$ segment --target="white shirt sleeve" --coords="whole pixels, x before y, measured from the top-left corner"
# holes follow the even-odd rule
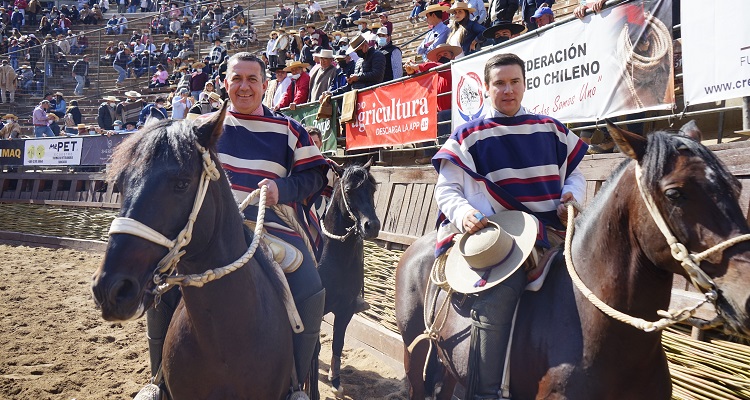
[[[441,166],[434,192],[434,196],[436,200],[438,207],[457,228],[462,232],[464,232],[462,221],[464,217],[467,213],[476,209],[486,215],[492,215],[494,212],[491,206],[479,189],[479,185],[472,179],[468,177],[462,169],[451,162],[447,160],[441,160]],[[467,197],[474,199],[477,204],[473,204],[468,201]]]
[[[562,190],[562,194],[569,192],[573,195],[578,202],[581,203],[585,200],[586,188],[586,181],[585,177],[578,167],[568,176],[568,177],[565,181]]]

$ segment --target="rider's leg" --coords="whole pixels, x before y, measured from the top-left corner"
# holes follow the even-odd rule
[[[161,363],[163,346],[165,337],[174,312],[181,298],[181,291],[177,288],[173,288],[162,296],[160,303],[146,312],[147,335],[148,339],[149,351],[151,370],[151,377],[155,376]]]
[[[516,305],[526,283],[526,276],[524,268],[519,268],[516,272],[495,287],[481,293],[474,303],[471,313],[472,320],[471,347],[469,358],[469,388],[467,388],[467,399],[498,399],[507,347],[511,332],[512,319]]]

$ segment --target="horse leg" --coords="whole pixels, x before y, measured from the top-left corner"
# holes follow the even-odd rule
[[[456,378],[445,368],[443,368],[442,383],[439,393],[436,394],[436,400],[452,400],[453,396],[457,382]]]
[[[417,399],[421,400],[425,399],[426,393],[426,385],[423,376],[425,364],[427,361],[427,353],[429,348],[429,344],[426,340],[413,347],[411,354],[408,349],[408,344],[404,344],[404,367],[409,394],[409,398],[413,400]]]
[[[329,373],[329,379],[332,385],[336,390],[337,397],[342,397],[344,390],[340,381],[340,376],[341,358],[343,349],[346,330],[353,316],[353,311],[350,306],[348,311],[335,314],[333,331],[332,350],[332,355]]]

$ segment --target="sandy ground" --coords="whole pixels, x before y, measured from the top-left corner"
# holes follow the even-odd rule
[[[117,399],[132,398],[148,379],[148,359],[144,318],[124,325],[103,321],[94,306],[89,289],[91,276],[101,261],[103,255],[70,250],[0,245],[0,370],[0,399]],[[395,370],[382,360],[362,348],[344,348],[342,378],[347,399],[406,399],[402,371]],[[324,335],[321,357],[321,399],[334,399],[334,393],[326,380],[328,361],[330,357],[330,335]]]

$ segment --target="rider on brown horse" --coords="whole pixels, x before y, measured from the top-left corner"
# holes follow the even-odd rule
[[[489,59],[484,70],[485,88],[491,100],[482,117],[459,127],[433,159],[433,164],[439,174],[434,195],[441,213],[436,254],[443,254],[451,245],[454,234],[473,234],[481,230],[503,237],[505,231],[513,230],[513,226],[501,226],[503,217],[487,218],[504,210],[517,210],[527,214],[515,224],[529,231],[529,219],[538,221],[536,247],[549,248],[548,230],[563,230],[567,212],[561,203],[583,198],[585,194],[585,179],[577,167],[588,147],[556,119],[530,112],[521,105],[525,87],[524,61],[514,54],[499,54]],[[514,310],[527,281],[525,270],[517,265],[508,266],[507,256],[523,253],[524,259],[528,251],[517,252],[512,247],[487,265],[476,265],[476,260],[466,260],[466,267],[473,267],[474,284],[462,285],[447,272],[455,266],[446,266],[446,274],[454,290],[465,293],[478,293],[471,309],[472,326],[467,399],[496,399],[503,395],[499,392]],[[467,238],[459,242],[459,251],[466,256],[472,245]],[[515,238],[509,246],[523,248],[523,239]],[[501,266],[509,267],[505,274],[499,272]],[[501,223],[492,226],[490,220]],[[447,260],[457,258],[455,254]]]

